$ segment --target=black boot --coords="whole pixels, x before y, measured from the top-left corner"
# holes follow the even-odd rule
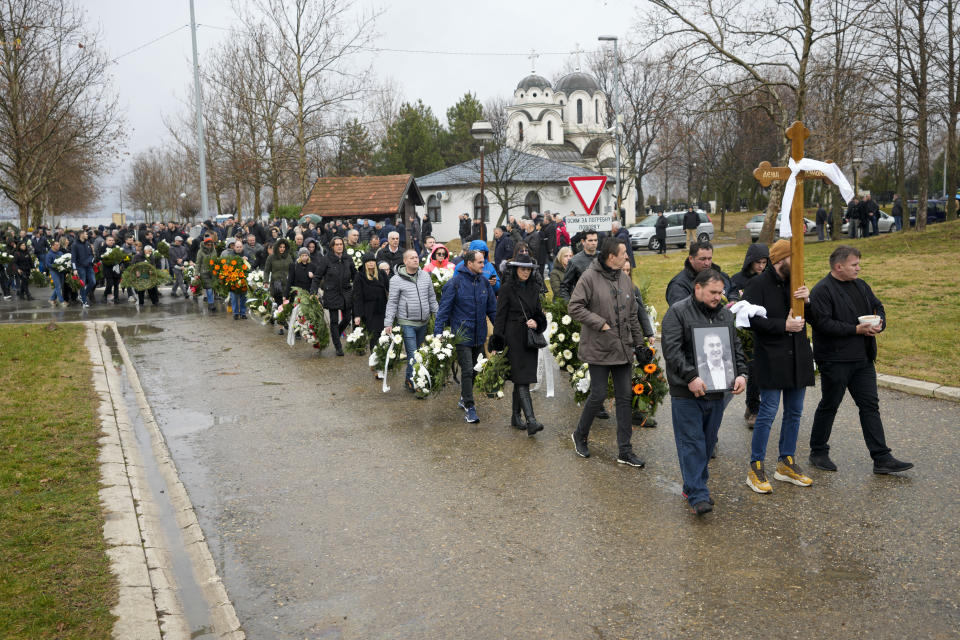
[[[527,421],[526,426],[528,435],[532,436],[539,431],[543,430],[544,426],[538,422],[534,413],[532,400],[529,391],[529,385],[518,385],[518,391],[520,398],[520,404]]]
[[[511,426],[518,429],[525,429],[526,425],[521,414],[521,404],[518,386],[514,385],[512,396],[512,407]]]

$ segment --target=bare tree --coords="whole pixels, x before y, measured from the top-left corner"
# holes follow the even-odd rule
[[[934,15],[931,11],[928,0],[902,0],[906,18],[904,32],[903,62],[906,73],[906,88],[915,102],[918,193],[918,200],[916,218],[916,231],[923,231],[926,225],[930,167],[928,132],[930,114],[929,105],[929,80],[932,52],[929,36]]]
[[[714,2],[710,0],[650,0],[658,9],[647,20],[647,40],[653,42],[672,41],[685,56],[688,68],[696,74],[697,82],[711,89],[714,95],[727,95],[734,98],[760,93],[766,98],[759,102],[783,131],[793,120],[803,120],[806,112],[811,58],[820,41],[831,36],[836,27],[823,18],[823,2],[812,0],[745,2]],[[773,186],[761,237],[765,241],[772,240],[774,224],[782,196],[783,184],[777,181]],[[848,16],[854,23],[867,10],[867,4],[863,3],[858,13]],[[785,165],[790,155],[785,145],[780,159]],[[736,74],[744,74],[748,80],[742,82]]]
[[[29,226],[31,210],[58,179],[58,173],[67,161],[76,162],[78,158],[103,156],[113,152],[122,132],[114,94],[107,71],[108,61],[99,48],[99,34],[87,29],[82,11],[65,0],[6,0],[0,4],[0,125],[0,191],[18,207],[21,226]]]
[[[948,220],[956,219],[958,206],[956,195],[957,191],[958,136],[958,119],[960,119],[960,0],[942,0],[942,6],[938,14],[943,45],[935,58],[936,65],[946,84],[946,98],[944,107],[947,132],[946,139],[946,189],[947,205],[946,216]]]
[[[251,0],[252,10],[244,12],[243,19],[248,26],[264,21],[268,24],[278,52],[277,57],[269,56],[262,61],[281,76],[286,96],[282,106],[289,116],[285,121],[295,142],[296,165],[301,201],[306,201],[310,183],[308,149],[331,131],[324,119],[325,114],[357,99],[363,90],[367,72],[355,70],[350,66],[356,53],[373,38],[376,14],[357,14],[357,4],[351,0]]]

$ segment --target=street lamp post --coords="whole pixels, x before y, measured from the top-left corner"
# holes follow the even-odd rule
[[[618,109],[619,73],[618,38],[615,36],[599,36],[597,41],[613,41],[614,67],[613,107],[614,113],[614,129],[616,148],[616,214],[620,219],[622,224],[626,223],[625,216],[621,216],[621,199],[622,195],[621,176],[620,137],[620,132],[621,116]]]
[[[854,195],[859,198],[860,194],[859,183],[859,178],[860,166],[863,161],[861,157],[858,156],[853,158],[854,170]]]
[[[486,223],[483,219],[484,214],[486,213],[485,198],[484,192],[485,188],[484,165],[485,142],[493,139],[493,132],[492,125],[486,121],[477,121],[472,124],[471,130],[471,134],[473,138],[481,142],[480,149],[480,199],[481,219],[486,229]]]
[[[148,224],[150,222],[149,218],[152,218],[152,202],[148,202],[147,205],[147,212],[146,212],[148,220],[147,219]]]

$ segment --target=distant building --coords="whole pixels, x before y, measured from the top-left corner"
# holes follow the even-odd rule
[[[302,209],[301,215],[313,214],[321,216],[325,220],[339,218],[360,218],[378,220],[388,218],[392,219],[401,218],[405,221],[415,214],[415,207],[425,203],[415,180],[411,174],[352,177],[325,177],[317,179]]]

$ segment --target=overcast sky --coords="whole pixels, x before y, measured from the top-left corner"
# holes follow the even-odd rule
[[[446,109],[467,91],[474,92],[482,102],[494,96],[510,96],[519,80],[530,72],[529,51],[535,49],[542,54],[535,63],[537,72],[551,79],[570,56],[553,52],[573,52],[578,46],[586,51],[598,47],[597,35],[606,34],[627,38],[639,3],[626,0],[486,0],[479,2],[440,0],[398,0],[377,3],[359,0],[357,6],[383,12],[377,23],[378,35],[373,45],[381,48],[471,53],[458,55],[383,52],[370,55],[375,76],[395,79],[406,100],[422,99],[444,123]],[[113,79],[127,123],[126,162],[137,152],[163,142],[165,132],[162,120],[182,110],[187,87],[192,82],[188,0],[148,2],[141,0],[83,0],[91,24],[99,26],[108,56],[118,59],[113,67]],[[231,35],[222,29],[238,25],[230,0],[195,0],[201,67],[207,52]],[[119,210],[118,186],[126,170],[122,163],[105,179],[101,214]],[[180,30],[152,44],[146,43],[186,25]],[[492,55],[515,52],[522,55]]]

